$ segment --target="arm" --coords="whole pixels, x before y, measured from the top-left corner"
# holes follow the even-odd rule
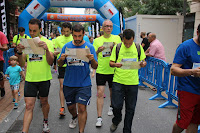
[[[99,56],[97,55],[105,49],[105,47],[101,46],[101,48],[100,46],[96,52],[96,55]]]
[[[192,76],[196,77],[200,77],[200,67],[193,69],[183,69],[181,68],[182,64],[179,64],[173,63],[171,67],[171,74],[175,76],[182,77],[194,75]]]
[[[123,65],[120,63],[115,63],[114,61],[110,61],[109,65],[110,63],[110,67],[115,67],[119,68]]]
[[[62,67],[64,64],[65,58],[68,56],[66,54],[62,54],[58,60],[57,62],[60,67]]]
[[[48,64],[51,65],[53,64],[54,56],[52,52],[50,51],[49,50],[47,44],[43,41],[41,41],[38,43],[39,47],[43,47],[46,51],[46,59]]]
[[[0,50],[4,51],[8,50],[7,44],[1,44],[0,46]]]
[[[25,82],[25,76],[22,70],[20,73],[20,74],[22,77]]]
[[[97,61],[94,59],[94,55],[93,54],[89,54],[85,56],[91,61],[91,66],[93,69],[97,69],[98,65]]]
[[[26,54],[24,54],[22,53],[22,49],[26,48],[22,45],[20,44],[19,43],[17,47],[18,51],[18,54],[17,55],[19,59],[19,65],[22,67],[24,67],[26,60]]]

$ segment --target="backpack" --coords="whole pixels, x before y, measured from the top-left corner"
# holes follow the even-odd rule
[[[119,54],[119,53],[122,43],[118,43],[120,44],[117,44],[116,49],[116,58],[115,62],[116,64]],[[135,43],[138,53],[138,60],[140,60],[141,51],[140,46],[140,44]]]
[[[19,33],[17,36],[16,44],[16,46],[19,39]],[[25,35],[25,38],[27,38],[27,35]]]

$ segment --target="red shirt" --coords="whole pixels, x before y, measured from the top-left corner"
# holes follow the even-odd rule
[[[7,38],[4,34],[4,33],[0,31],[0,44],[2,47],[2,44],[8,44],[8,42]],[[1,49],[0,51],[0,61],[4,61],[3,55],[3,51]]]

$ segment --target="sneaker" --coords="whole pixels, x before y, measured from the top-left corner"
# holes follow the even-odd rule
[[[15,103],[14,105],[14,109],[18,109],[18,103]]]
[[[110,131],[113,132],[117,129],[117,126],[114,124],[113,123],[110,127]]]
[[[4,97],[5,95],[5,89],[3,88],[1,88],[1,97]]]
[[[50,131],[50,127],[49,129],[48,122],[47,124],[44,120],[43,125],[43,133],[49,133]]]
[[[77,118],[73,119],[71,119],[71,121],[69,125],[70,128],[75,128],[77,124]]]
[[[15,103],[15,99],[14,97],[12,103]]]
[[[102,118],[100,117],[101,118],[97,118],[96,127],[101,127],[102,125]]]
[[[60,114],[59,112],[60,116],[65,116],[65,108],[60,108]]]
[[[108,116],[112,116],[113,114],[113,108],[111,107],[109,107]]]
[[[18,92],[18,96],[20,96],[20,92]]]

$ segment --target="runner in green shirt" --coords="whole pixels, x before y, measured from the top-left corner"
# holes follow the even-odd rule
[[[113,29],[113,25],[112,21],[108,20],[106,20],[103,22],[103,26],[102,28],[104,32],[104,35],[94,40],[93,46],[94,46],[98,59],[98,67],[96,71],[96,75],[97,93],[97,114],[98,116],[96,125],[97,127],[101,127],[102,125],[102,114],[104,98],[104,94],[106,82],[108,82],[109,86],[110,93],[110,97],[111,97],[112,91],[111,92],[112,87],[112,83],[114,71],[114,68],[111,68],[109,65],[110,58],[112,47],[116,44],[120,43],[121,41],[120,37],[117,35],[112,35],[111,33]],[[111,105],[109,108],[108,115],[113,115],[112,109]]]
[[[52,78],[50,66],[53,64],[54,57],[53,52],[54,52],[53,45],[51,41],[43,37],[40,33],[42,31],[41,24],[40,20],[34,18],[29,21],[29,31],[30,35],[32,38],[37,37],[39,37],[41,41],[37,44],[41,47],[45,49],[45,55],[30,54],[28,55],[22,53],[22,49],[26,48],[22,44],[18,44],[17,48],[18,50],[17,54],[19,58],[19,60],[20,66],[24,66],[26,59],[27,61],[27,70],[25,79],[24,92],[24,98],[26,105],[25,111],[24,115],[23,128],[22,132],[26,132],[27,133],[33,117],[33,111],[36,99],[39,90],[40,101],[41,101],[44,120],[43,123],[43,132],[48,133],[46,132],[51,132],[49,131],[48,122],[48,116],[50,107],[48,101],[48,97],[50,86],[50,81]]]
[[[61,30],[63,34],[55,39],[54,38],[55,49],[58,50],[53,53],[57,56],[57,59],[60,55],[60,52],[56,52],[60,50],[57,49],[60,49],[61,50],[65,44],[73,40],[73,38],[71,34],[72,28],[72,27],[71,23],[67,22],[66,22],[62,24],[62,28]],[[64,76],[65,72],[66,64],[61,67],[58,66],[58,77],[60,84],[60,92],[59,90],[60,102],[61,106],[59,114],[61,115],[59,116],[65,116],[65,107],[64,109],[65,102],[64,102],[65,100],[63,92],[63,84]]]
[[[126,105],[125,108],[125,113],[124,124],[123,133],[131,133],[132,122],[135,110],[136,102],[137,102],[138,86],[139,82],[138,69],[140,67],[145,67],[147,63],[143,60],[147,57],[146,56],[143,49],[141,45],[140,46],[140,58],[135,44],[134,41],[133,43],[135,35],[134,31],[130,29],[126,29],[123,33],[123,42],[121,46],[120,50],[118,50],[118,56],[116,56],[116,46],[114,46],[110,59],[110,66],[114,68],[115,68],[114,77],[113,76],[112,97],[112,103],[114,118],[113,116],[112,123],[113,123],[110,128],[111,132],[114,132],[117,128],[118,124],[121,122],[122,118],[122,112],[124,100]],[[122,67],[124,63],[129,64],[125,67]],[[132,68],[133,64],[135,64],[134,67],[133,66]]]

